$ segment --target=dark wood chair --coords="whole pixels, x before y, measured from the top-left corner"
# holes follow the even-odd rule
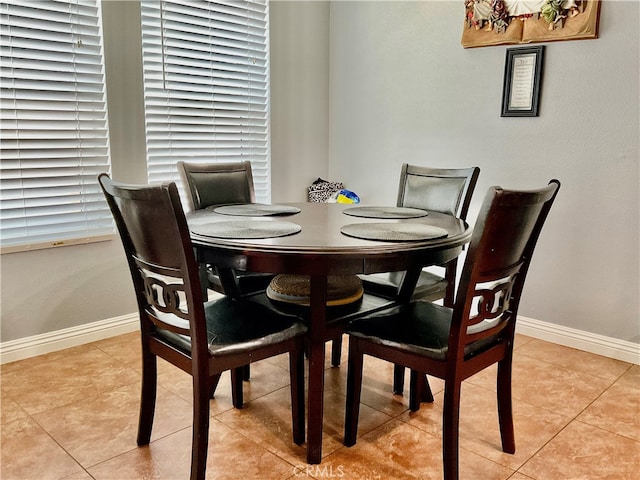
[[[412,368],[410,410],[418,410],[420,403],[416,393],[424,377],[413,372],[424,372],[445,380],[443,415],[443,456],[445,480],[458,479],[459,422],[460,393],[462,381],[497,362],[497,395],[499,422],[503,452],[515,453],[511,390],[512,355],[516,318],[526,276],[537,240],[561,183],[553,179],[547,187],[532,191],[516,191],[493,187],[488,192],[477,221],[465,261],[455,302],[453,308],[418,300],[355,321],[346,328],[349,335],[349,357],[344,444],[350,447],[356,443],[364,353]]]
[[[251,163],[248,161],[220,163],[190,163],[179,161],[177,167],[187,195],[188,210],[193,211],[219,205],[256,203]],[[262,273],[238,271],[228,268],[218,268],[212,265],[201,265],[200,270],[203,287],[234,297],[249,295],[266,289],[274,275]],[[243,371],[242,380],[248,381],[250,377],[250,367],[246,366]]]
[[[182,161],[177,163],[178,170],[187,195],[188,210],[193,211],[219,205],[256,203],[251,163],[247,161],[228,163],[187,163]],[[208,288],[221,293],[232,296],[238,296],[255,293],[266,289],[274,275],[250,272],[242,272],[229,269],[219,269],[209,265],[200,273],[206,280]]]
[[[480,171],[478,167],[454,169],[430,168],[406,163],[402,165],[396,206],[414,208],[449,214],[465,220]],[[425,270],[422,271],[412,295],[412,300],[422,299],[432,301],[444,298],[444,305],[453,306],[457,260],[453,260],[445,266],[444,277]],[[398,297],[405,272],[395,272],[361,275],[366,292],[387,298],[394,299]]]
[[[231,163],[190,163],[179,161],[177,165],[182,182],[187,193],[188,209],[192,211],[218,205],[256,203],[251,163],[247,161]],[[206,280],[208,287],[217,292],[236,297],[266,290],[275,275],[263,273],[249,272],[243,272],[226,268],[222,269],[209,265],[204,265],[201,269],[201,277]],[[340,364],[341,336],[334,341],[332,359],[334,367]],[[242,379],[246,381],[250,379],[250,366],[244,368]]]
[[[408,164],[402,165],[398,191],[397,206],[421,209],[449,214],[465,220],[480,171],[478,167],[455,169],[433,168]],[[439,269],[444,270],[444,276],[424,269],[421,273],[410,299],[432,301],[443,299],[444,306],[453,306],[458,260],[454,259]],[[365,292],[395,300],[400,294],[400,289],[405,275],[404,271],[361,275]],[[395,366],[393,391],[397,394],[403,394],[404,368]],[[433,401],[427,382],[423,397],[423,401]]]
[[[123,244],[134,286],[139,310],[142,350],[142,390],[137,443],[144,446],[150,442],[155,406],[157,382],[157,356],[192,375],[193,381],[193,423],[191,480],[204,480],[208,447],[210,399],[222,372],[229,370],[234,378],[232,394],[234,407],[239,408],[243,405],[242,382],[237,380],[242,374],[242,367],[251,362],[289,352],[292,407],[293,439],[296,444],[303,444],[305,435],[304,406],[304,338],[306,328],[297,316],[277,312],[267,305],[225,297],[205,303],[194,253],[184,212],[174,183],[157,186],[132,186],[114,182],[105,174],[100,174],[99,181],[115,220]]]

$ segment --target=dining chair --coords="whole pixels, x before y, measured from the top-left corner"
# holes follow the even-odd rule
[[[412,371],[410,410],[415,411],[421,406],[416,393],[423,377],[412,372],[424,372],[445,380],[443,411],[443,459],[445,480],[458,480],[459,412],[462,381],[497,362],[497,399],[499,423],[503,452],[515,453],[515,443],[512,413],[511,380],[514,333],[519,304],[534,249],[544,223],[560,186],[558,180],[551,180],[546,187],[531,191],[506,190],[499,187],[489,188],[476,223],[461,275],[455,303],[452,308],[421,300],[414,301],[355,321],[347,327],[349,351],[344,445],[353,446],[356,442],[363,371],[363,355],[369,355],[409,367]]]
[[[216,163],[190,163],[179,161],[176,165],[187,195],[187,203],[189,211],[193,211],[219,205],[256,203],[251,161]],[[239,271],[228,268],[221,269],[214,266],[205,264],[201,266],[200,271],[203,287],[230,296],[237,297],[261,291],[265,291],[274,275],[262,273]],[[243,371],[242,380],[248,381],[250,377],[250,366],[246,366]]]
[[[219,205],[250,203],[256,203],[251,164],[249,161],[230,163],[190,163],[179,161],[177,166],[184,187],[187,193],[188,210],[193,211]],[[236,297],[266,290],[274,279],[275,275],[263,273],[245,272],[228,269],[219,269],[206,264],[201,270],[201,276],[206,279],[207,286],[217,292]],[[332,354],[332,363],[335,367],[340,364],[341,336],[333,341]],[[246,366],[243,372],[242,380],[250,380],[250,367]]]
[[[397,207],[414,208],[444,213],[466,220],[470,204],[480,171],[478,167],[454,169],[442,168],[433,168],[404,163],[401,169],[397,200]],[[412,300],[422,299],[428,301],[443,299],[444,306],[453,306],[458,261],[457,257],[439,268],[444,270],[444,275],[423,269],[411,296]],[[400,294],[400,289],[405,276],[405,271],[361,275],[365,292],[395,300]],[[395,394],[402,394],[404,389],[404,368],[395,366],[393,390]],[[432,402],[432,396],[426,382],[423,400]]]
[[[480,171],[478,167],[455,169],[433,168],[406,164],[402,164],[397,200],[397,206],[445,213],[466,220],[472,196]],[[411,298],[432,301],[444,298],[444,304],[449,306],[453,305],[457,261],[455,258],[445,266],[444,277],[423,269],[421,273]],[[398,298],[405,271],[362,275],[364,289],[369,293],[393,299]]]
[[[221,205],[255,203],[256,202],[251,163],[247,161],[227,163],[189,163],[181,161],[176,164],[187,196],[187,206],[190,211],[198,210],[213,206]],[[217,292],[232,296],[239,296],[265,290],[274,276],[264,273],[246,272],[227,269],[217,269],[209,264],[201,274],[206,280],[207,286]]]
[[[289,352],[293,437],[295,444],[303,444],[305,435],[304,380],[304,337],[306,328],[297,316],[278,312],[267,305],[238,300],[227,296],[206,303],[200,284],[198,269],[185,216],[175,183],[153,186],[133,186],[112,181],[107,174],[100,174],[98,179],[112,213],[121,238],[134,286],[139,313],[142,351],[142,387],[137,442],[139,446],[149,445],[154,415],[157,384],[157,357],[162,358],[191,375],[193,386],[193,407],[191,480],[204,480],[207,460],[210,414],[210,399],[222,373],[229,369],[233,378],[241,376],[243,366],[251,362]],[[233,381],[232,398],[234,407],[241,408],[243,404],[242,381]]]

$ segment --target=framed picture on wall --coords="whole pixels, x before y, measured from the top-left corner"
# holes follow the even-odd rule
[[[544,51],[544,45],[538,46],[515,48],[508,48],[506,52],[501,117],[533,117],[538,116],[538,112],[540,93]]]
[[[601,0],[465,0],[465,19],[461,43],[464,48],[471,48],[510,44],[529,44],[533,43],[598,38],[600,6]]]

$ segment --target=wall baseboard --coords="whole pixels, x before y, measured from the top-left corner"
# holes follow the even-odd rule
[[[139,329],[139,322],[138,315],[134,313],[88,324],[15,340],[0,343],[0,364],[2,364],[33,357],[135,331]],[[625,341],[520,316],[516,328],[517,333],[561,345],[635,364],[640,364],[640,344]]]
[[[516,332],[523,335],[588,352],[634,364],[640,364],[640,344],[630,342],[558,325],[525,317],[519,316],[516,325]]]
[[[139,330],[139,316],[134,313],[56,331],[0,343],[0,364],[7,363],[57,351],[85,344],[123,334]]]

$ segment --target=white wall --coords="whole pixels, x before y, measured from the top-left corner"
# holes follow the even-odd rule
[[[602,2],[600,39],[547,43],[539,118],[500,118],[505,46],[465,50],[460,46],[464,9],[461,1],[433,1],[425,2],[335,2],[331,4],[330,99],[330,177],[343,181],[366,201],[394,203],[401,163],[405,162],[435,166],[480,166],[481,172],[469,220],[474,220],[487,188],[493,184],[515,189],[539,187],[555,176],[563,184],[534,256],[520,310],[521,315],[623,340],[640,342],[639,264],[639,7],[637,2]]]

